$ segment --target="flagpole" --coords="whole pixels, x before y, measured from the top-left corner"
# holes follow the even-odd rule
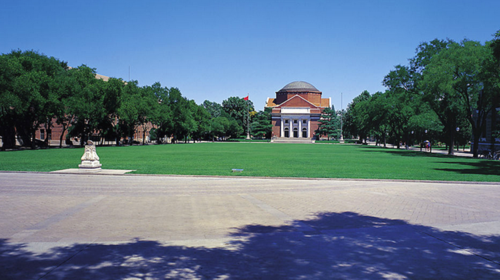
[[[247,102],[247,138],[245,139],[250,139],[249,126],[249,117],[250,113],[249,108],[249,93],[247,96],[248,99],[246,100]]]

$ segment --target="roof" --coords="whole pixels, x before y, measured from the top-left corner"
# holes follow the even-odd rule
[[[319,92],[319,90],[313,86],[313,85],[307,82],[301,81],[294,81],[296,82],[292,82],[286,85],[280,90],[277,92]]]
[[[95,77],[98,79],[102,79],[102,80],[107,82],[108,81],[110,77],[98,74],[95,74]]]
[[[308,101],[310,103],[318,107],[326,108],[327,107],[331,107],[331,102],[330,98],[321,98],[321,100],[319,104]],[[277,98],[267,98],[266,105],[265,107],[274,107],[279,105],[275,103],[275,99]]]
[[[273,107],[277,105],[277,104],[274,103],[275,99],[276,98],[267,98],[266,105],[266,107]]]
[[[306,99],[299,95],[295,95],[293,96],[282,103],[276,106],[276,107],[280,108],[281,107],[302,107],[306,106],[311,108],[314,107],[319,107],[318,105],[314,104]],[[295,104],[291,106],[288,104],[286,103],[291,103],[293,102]],[[294,99],[299,99],[294,101],[293,101]],[[298,100],[298,105],[297,103]]]

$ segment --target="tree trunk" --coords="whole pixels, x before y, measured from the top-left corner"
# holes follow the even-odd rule
[[[1,150],[4,151],[7,149],[11,149],[15,148],[16,140],[16,134],[15,127],[13,126],[4,126],[1,132],[2,138],[2,146]]]
[[[473,133],[473,144],[474,142],[473,149],[473,157],[476,158],[478,157],[478,150],[480,134],[476,133]]]
[[[455,126],[451,127],[450,128],[450,135],[448,151],[448,155],[454,155],[454,142],[455,130],[454,128]]]
[[[36,130],[34,129],[32,129],[30,134],[31,140],[31,149],[35,149],[36,147],[36,141],[35,143],[36,137]]]
[[[62,148],[62,143],[64,136],[64,134],[66,130],[66,126],[63,122],[62,124],[62,132],[60,138],[60,143],[59,148]]]

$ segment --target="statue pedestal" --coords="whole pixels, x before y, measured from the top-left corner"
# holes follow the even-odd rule
[[[94,143],[92,141],[88,141],[86,146],[85,144],[85,150],[83,155],[81,158],[81,163],[78,167],[81,169],[85,169],[100,170],[102,165],[99,161],[99,158],[96,152],[96,148]]]

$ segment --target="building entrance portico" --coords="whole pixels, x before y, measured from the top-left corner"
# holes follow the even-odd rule
[[[310,121],[308,116],[285,116],[280,120],[283,124],[281,133],[282,137],[287,138],[311,138],[308,135],[310,125]]]

